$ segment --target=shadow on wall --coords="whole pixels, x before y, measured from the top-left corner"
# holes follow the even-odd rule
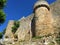
[[[35,37],[35,33],[36,35],[35,30],[35,16],[34,16],[31,23],[31,27],[32,37]]]

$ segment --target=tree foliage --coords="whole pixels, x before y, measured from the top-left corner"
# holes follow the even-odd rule
[[[0,11],[0,24],[4,23],[6,17],[4,12],[1,10]]]
[[[6,27],[3,32],[0,32],[0,38],[1,40],[6,31]]]
[[[14,24],[14,26],[12,28],[12,32],[15,33],[19,26],[19,21],[15,21]]]
[[[0,9],[2,9],[6,4],[6,0],[0,0]]]
[[[3,9],[6,4],[6,0],[0,0],[0,25],[4,23],[6,16],[3,10]]]
[[[0,34],[0,40],[3,36],[2,32],[1,31]]]

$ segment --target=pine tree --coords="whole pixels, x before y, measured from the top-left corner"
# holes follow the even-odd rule
[[[6,0],[0,0],[0,25],[4,23],[6,16],[3,10],[3,9],[6,4]],[[3,32],[0,32],[0,40],[3,36]]]
[[[3,9],[6,4],[6,0],[0,0],[0,25],[4,23],[6,16],[3,10]]]

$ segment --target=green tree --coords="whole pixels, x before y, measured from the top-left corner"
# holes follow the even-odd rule
[[[3,36],[2,32],[1,31],[0,34],[0,40]]]
[[[3,9],[6,4],[6,0],[0,0],[0,25],[4,23],[6,15],[5,14],[3,10]]]

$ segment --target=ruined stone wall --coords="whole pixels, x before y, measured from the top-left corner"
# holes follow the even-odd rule
[[[56,0],[54,3],[50,4],[50,8],[52,9],[52,12],[54,16],[60,16],[60,0]]]
[[[8,25],[6,29],[6,31],[4,37],[6,39],[13,39],[14,37],[12,32],[12,28],[14,24],[14,21],[12,20],[11,19],[8,23]]]
[[[27,17],[21,18],[20,21],[20,26],[16,32],[15,35],[19,36],[18,37],[18,41],[29,41],[32,36],[31,27],[31,21],[33,17],[33,14],[32,14]]]

